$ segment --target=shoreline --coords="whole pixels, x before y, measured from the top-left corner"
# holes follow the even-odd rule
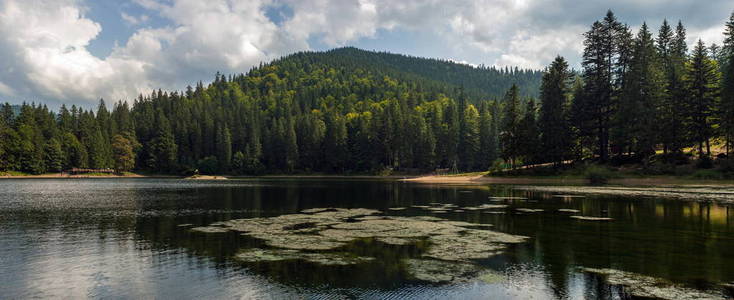
[[[385,176],[377,175],[326,175],[322,174],[312,175],[272,175],[250,176],[208,175],[188,176],[127,173],[123,175],[71,175],[59,173],[49,173],[36,175],[25,174],[19,175],[4,174],[0,175],[0,180],[5,179],[92,179],[97,178],[101,179],[126,178],[165,178],[191,180],[234,180],[257,179],[280,179],[335,180],[339,179],[350,180],[391,180],[409,183],[451,185],[486,185],[490,184],[509,185],[588,185],[588,181],[584,178],[576,177],[487,177],[482,174],[450,175],[389,175]],[[705,180],[689,179],[666,176],[655,176],[653,177],[630,177],[610,179],[606,185],[637,186],[693,185],[734,186],[734,182],[730,180]]]
[[[530,177],[488,177],[481,175],[472,175],[468,176],[456,175],[443,176],[441,175],[426,175],[402,180],[401,181],[425,184],[443,184],[472,185],[495,184],[521,185],[538,184],[569,185],[588,185],[588,181],[583,178],[564,178]],[[734,186],[734,183],[730,180],[701,180],[672,177],[659,177],[642,177],[638,178],[632,177],[610,179],[607,185],[638,186],[686,185],[705,185]]]

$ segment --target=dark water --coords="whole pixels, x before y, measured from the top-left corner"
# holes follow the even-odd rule
[[[262,298],[367,298],[548,299],[559,298],[586,299],[626,297],[617,287],[607,285],[597,276],[579,271],[580,267],[611,268],[662,278],[690,287],[705,289],[734,281],[734,206],[648,197],[592,196],[581,198],[560,198],[548,193],[518,191],[506,186],[459,187],[410,184],[391,181],[295,180],[234,180],[217,182],[143,179],[37,180],[0,180],[0,299],[29,298]],[[353,251],[379,258],[376,262],[354,266],[327,267],[299,262],[244,264],[231,258],[239,249],[261,245],[260,241],[234,234],[208,234],[191,232],[178,224],[207,225],[217,221],[294,213],[307,208],[330,207],[385,209],[398,206],[425,205],[433,202],[454,203],[460,206],[474,206],[486,203],[510,204],[505,214],[491,214],[478,211],[453,212],[439,217],[472,222],[494,224],[494,230],[532,237],[527,243],[514,246],[505,254],[478,262],[483,266],[503,273],[509,279],[502,283],[432,284],[414,280],[399,262],[401,258],[412,255],[411,249],[355,243]],[[616,219],[610,223],[572,220],[567,213],[556,212],[560,208],[580,209],[584,215],[605,215]],[[412,208],[404,211],[386,211],[393,215],[432,215],[429,211]],[[529,199],[489,203],[489,196],[521,196]],[[541,208],[544,212],[517,214],[514,208]]]

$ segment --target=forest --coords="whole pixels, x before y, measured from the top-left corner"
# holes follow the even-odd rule
[[[715,158],[713,147],[723,149],[722,158],[731,153],[734,141],[734,13],[726,24],[723,45],[687,44],[684,24],[663,22],[656,34],[644,23],[635,34],[610,11],[586,31],[581,69],[573,71],[560,55],[544,71],[464,65],[452,62],[350,48],[298,53],[255,67],[245,74],[216,75],[212,83],[171,92],[158,91],[109,106],[101,99],[96,111],[73,106],[52,111],[42,104],[4,105],[0,108],[0,172],[47,173],[75,168],[113,168],[119,172],[134,171],[161,174],[228,174],[241,175],[311,173],[356,174],[419,173],[445,168],[455,172],[481,171],[541,164],[564,165],[570,162],[586,160],[603,163],[646,162],[657,159],[671,163],[708,162]]]

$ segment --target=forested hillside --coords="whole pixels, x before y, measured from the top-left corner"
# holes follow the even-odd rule
[[[391,171],[419,172],[443,168],[459,171],[485,170],[505,163],[513,166],[551,162],[559,165],[568,160],[645,161],[656,155],[668,161],[686,160],[692,146],[701,161],[712,157],[711,144],[718,141],[730,152],[734,134],[734,17],[727,23],[724,46],[697,44],[689,52],[683,24],[674,29],[665,22],[655,38],[645,24],[635,35],[610,12],[604,19],[594,23],[585,35],[582,73],[571,72],[564,58],[558,57],[543,73],[511,69],[476,68],[448,62],[346,48],[323,52],[297,53],[253,69],[246,74],[226,76],[217,74],[210,85],[199,84],[182,92],[157,91],[129,102],[116,102],[110,111],[102,100],[96,112],[73,107],[53,112],[42,105],[23,105],[17,114],[9,104],[0,111],[0,170],[41,173],[77,167],[104,168],[183,174],[199,170],[204,173],[251,174],[276,173],[383,173]]]

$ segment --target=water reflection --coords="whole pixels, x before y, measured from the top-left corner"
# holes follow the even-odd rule
[[[174,180],[4,180],[0,183],[0,287],[6,297],[57,297],[74,298],[97,297],[169,297],[186,298],[211,297],[262,297],[285,298],[300,296],[384,298],[393,297],[438,298],[611,298],[623,295],[621,288],[607,285],[597,276],[577,271],[581,267],[612,268],[657,277],[700,288],[707,288],[734,281],[734,257],[733,212],[730,206],[706,202],[690,202],[657,198],[588,195],[584,197],[559,196],[554,193],[516,190],[506,186],[436,186],[374,181],[343,181],[301,180],[202,182]],[[268,217],[321,207],[370,208],[383,210],[392,215],[435,215],[432,211],[411,207],[450,202],[460,207],[506,203],[507,209],[452,211],[437,216],[453,220],[492,224],[494,230],[533,237],[528,243],[513,246],[507,253],[479,262],[484,266],[504,273],[505,283],[480,283],[449,285],[432,285],[413,280],[401,264],[401,258],[414,256],[418,250],[410,247],[388,247],[366,241],[353,245],[352,252],[379,258],[376,263],[347,267],[326,267],[300,262],[242,264],[231,258],[240,248],[261,247],[263,242],[232,233],[215,235],[190,232],[179,224],[205,225],[235,218]],[[580,215],[612,217],[613,222],[591,222],[572,219],[557,209],[577,209]],[[534,213],[517,212],[517,208],[543,209]],[[409,207],[405,210],[391,211],[388,207]]]

